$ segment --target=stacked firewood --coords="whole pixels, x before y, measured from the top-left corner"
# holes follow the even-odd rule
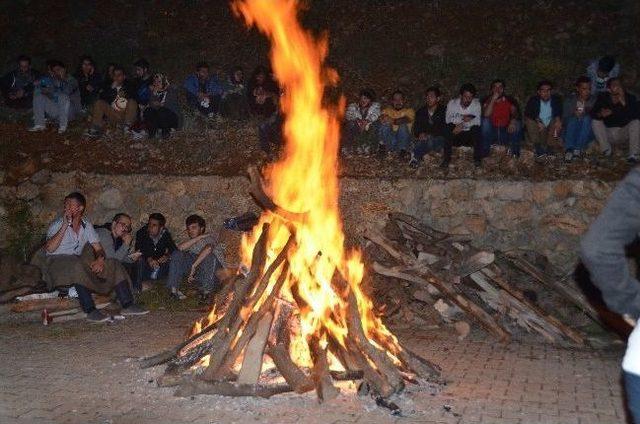
[[[522,254],[493,252],[474,248],[468,236],[452,235],[435,230],[414,217],[400,213],[390,213],[388,224],[383,231],[369,230],[364,237],[368,240],[366,247],[371,270],[384,278],[382,283],[387,289],[381,290],[380,283],[375,289],[383,295],[376,296],[379,308],[384,315],[390,316],[407,307],[409,302],[398,302],[397,298],[419,297],[420,302],[433,305],[447,321],[452,310],[463,314],[499,340],[505,342],[511,339],[513,330],[517,325],[529,332],[535,332],[552,342],[565,341],[580,345],[584,344],[584,336],[545,310],[537,303],[535,294],[520,289],[510,281],[511,276],[519,274],[523,278],[532,278],[594,320],[598,320],[598,314],[578,290],[551,277]]]

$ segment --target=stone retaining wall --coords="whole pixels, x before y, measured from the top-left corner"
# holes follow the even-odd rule
[[[388,180],[343,178],[341,182],[341,204],[347,236],[357,238],[367,227],[384,225],[388,211],[401,211],[420,217],[437,229],[453,233],[472,234],[477,238],[476,244],[503,250],[518,248],[535,249],[549,256],[555,264],[566,270],[575,262],[578,238],[601,209],[613,187],[613,183],[571,180],[543,182],[459,180]],[[183,230],[183,219],[190,213],[201,213],[209,223],[218,224],[225,218],[257,208],[247,194],[248,180],[241,177],[200,176],[184,177],[153,175],[100,175],[81,173],[52,173],[42,170],[17,187],[0,185],[0,199],[20,198],[29,202],[38,221],[44,225],[59,212],[63,196],[73,190],[79,190],[89,198],[88,216],[95,223],[106,222],[118,211],[131,213],[135,223],[143,223],[150,212],[159,211],[167,215],[169,228],[176,234]],[[1,228],[0,243],[8,229]]]

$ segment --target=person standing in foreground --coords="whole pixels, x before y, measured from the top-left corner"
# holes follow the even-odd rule
[[[612,310],[622,315],[634,328],[628,340],[627,349],[622,364],[628,404],[635,423],[640,424],[640,326],[635,325],[640,313],[640,283],[630,270],[625,254],[625,247],[635,240],[640,232],[640,168],[636,167],[622,180],[595,221],[581,240],[581,258],[590,273],[591,280],[601,291],[606,305]]]

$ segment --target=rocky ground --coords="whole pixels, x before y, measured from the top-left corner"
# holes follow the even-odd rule
[[[445,387],[409,386],[406,392],[392,399],[401,407],[401,414],[393,415],[387,410],[376,406],[372,399],[358,397],[352,384],[341,385],[342,395],[330,403],[318,405],[315,395],[280,395],[269,400],[212,396],[175,398],[172,388],[157,388],[155,380],[162,372],[162,368],[140,370],[137,361],[140,357],[156,353],[180,341],[198,314],[194,312],[155,311],[144,317],[122,321],[112,325],[89,325],[81,321],[43,326],[39,323],[0,324],[0,422],[8,424],[72,423],[133,424],[181,422],[206,423],[216,422],[233,423],[389,423],[524,424],[528,423],[579,424],[610,424],[626,422],[618,370],[622,350],[614,344],[603,350],[555,347],[527,337],[507,345],[498,344],[476,329],[464,340],[459,342],[452,333],[438,329],[402,327],[393,329],[406,346],[440,365],[449,382]]]
[[[20,179],[25,168],[27,177],[42,167],[54,171],[79,171],[107,174],[217,175],[226,176],[245,175],[247,166],[254,164],[260,165],[275,158],[266,156],[258,147],[256,122],[231,122],[199,121],[198,128],[177,132],[168,140],[135,140],[123,137],[114,130],[102,139],[92,140],[83,136],[84,125],[76,124],[66,135],[58,135],[54,128],[42,133],[30,133],[26,131],[27,123],[23,121],[14,123],[0,122],[0,168]],[[344,152],[341,157],[339,173],[343,177],[392,179],[403,178],[428,179],[457,179],[464,178],[494,180],[525,180],[540,181],[566,179],[595,179],[609,181],[619,180],[629,169],[621,149],[613,159],[603,159],[593,147],[586,156],[571,163],[565,163],[559,147],[556,156],[537,164],[530,146],[525,148],[520,159],[511,158],[504,149],[499,147],[485,160],[481,168],[473,167],[471,148],[458,148],[449,169],[440,169],[440,154],[429,154],[416,170],[408,165],[408,159],[389,154],[380,157],[373,151],[367,154]]]

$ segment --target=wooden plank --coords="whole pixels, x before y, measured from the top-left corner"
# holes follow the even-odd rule
[[[273,313],[267,312],[260,320],[256,331],[253,337],[249,342],[245,350],[242,366],[238,379],[238,384],[256,384],[259,378],[262,369],[264,352],[266,343],[273,320]]]

